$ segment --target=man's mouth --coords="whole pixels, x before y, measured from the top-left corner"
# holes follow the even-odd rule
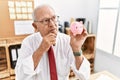
[[[56,33],[56,29],[52,29],[51,28],[50,33]]]

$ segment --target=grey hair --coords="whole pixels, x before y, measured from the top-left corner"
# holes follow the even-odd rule
[[[46,6],[52,9],[53,9],[54,12],[54,10],[51,6],[47,4],[42,4],[44,5],[40,5],[35,8],[32,14],[33,21],[36,21],[36,12],[38,9],[42,9],[41,8]]]

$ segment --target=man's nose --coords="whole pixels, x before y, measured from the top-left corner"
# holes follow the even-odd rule
[[[49,25],[52,26],[56,25],[55,24],[55,23],[51,18],[49,21]]]

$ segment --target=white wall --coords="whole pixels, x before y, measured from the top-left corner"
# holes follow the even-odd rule
[[[86,19],[91,21],[92,23],[92,33],[95,33],[97,36],[97,30],[98,14],[99,0],[35,0],[35,4],[36,6],[42,4],[46,3],[51,5],[55,8],[56,12],[60,15],[61,19],[61,21],[70,21],[70,18],[73,17],[75,18],[80,17],[85,17]],[[95,70],[96,72],[104,70],[108,70],[109,71],[115,75],[119,77],[120,77],[120,68],[119,70],[120,64],[120,58],[116,57],[117,56],[111,55],[109,54],[104,52],[97,49],[96,48],[95,61]]]
[[[86,18],[86,19],[91,21],[92,23],[92,33],[96,33],[97,26],[96,22],[97,24],[97,18],[98,10],[97,12],[98,6],[97,8],[98,4],[98,0],[91,0],[93,1],[89,0],[35,0],[35,6],[37,6],[43,4],[50,4],[55,10],[60,17],[60,18],[62,25],[64,21],[71,21],[69,20],[73,17],[74,18],[82,17]],[[87,21],[86,22],[87,24]]]
[[[75,0],[77,1],[71,0],[42,0],[44,1],[40,0],[39,0],[39,4],[51,4],[49,5],[54,6],[52,7],[56,10],[57,14],[61,16],[62,20],[70,20],[70,17],[79,17],[84,16],[83,13],[84,15],[82,7],[84,6],[81,0]]]

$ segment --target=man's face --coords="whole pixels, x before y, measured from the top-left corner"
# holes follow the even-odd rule
[[[46,7],[48,8],[43,8],[39,10],[36,11],[36,19],[38,19],[34,22],[35,24],[37,29],[36,30],[40,32],[42,36],[44,36],[50,33],[54,33],[57,34],[58,30],[58,21],[57,16],[56,16],[54,11],[50,8]]]

